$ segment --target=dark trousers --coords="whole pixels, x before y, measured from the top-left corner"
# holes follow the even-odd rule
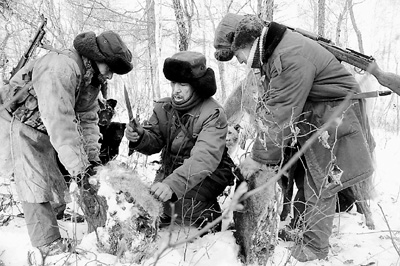
[[[61,237],[55,214],[51,205],[49,202],[43,203],[34,203],[22,202],[22,205],[29,236],[33,247],[39,247],[48,244]]]
[[[304,183],[305,171],[304,166],[303,166],[301,161],[299,161],[295,167],[292,178],[293,178],[297,188],[298,189],[296,194],[293,200],[293,217],[289,225],[290,225],[291,228],[301,227],[302,215],[304,214],[305,208],[305,202],[306,202],[304,194]]]
[[[336,205],[336,196],[328,197],[329,198],[321,196],[321,188],[318,188],[310,175],[306,172],[306,165],[304,165],[299,161],[296,168],[294,177],[298,191],[294,200],[294,217],[291,223],[291,227],[300,227],[304,230],[303,237],[303,243],[313,250],[316,253],[322,253],[327,255],[329,250],[329,238],[332,232],[332,228]]]

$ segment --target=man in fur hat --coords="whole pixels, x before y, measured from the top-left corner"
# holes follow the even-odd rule
[[[10,123],[11,150],[15,181],[19,199],[22,203],[29,236],[33,247],[37,247],[42,257],[58,254],[68,250],[62,240],[56,218],[50,202],[64,203],[69,200],[67,187],[60,169],[64,169],[71,177],[76,179],[83,188],[93,192],[93,188],[88,184],[88,176],[94,172],[93,166],[99,164],[99,132],[97,112],[99,108],[97,98],[104,80],[111,79],[114,74],[127,74],[132,68],[131,53],[118,34],[112,31],[106,31],[97,36],[94,32],[87,32],[77,35],[73,43],[74,48],[61,51],[52,51],[42,57],[30,62],[13,76],[9,84],[8,98],[12,98],[26,83],[31,82],[31,86],[8,107]]]
[[[297,147],[302,147],[312,134],[326,122],[348,93],[357,94],[361,91],[355,79],[335,57],[316,42],[288,29],[283,25],[273,22],[266,22],[253,15],[245,15],[227,14],[218,25],[214,41],[216,59],[220,61],[229,61],[235,56],[240,63],[245,63],[248,67],[260,70],[264,86],[264,94],[259,96],[257,115],[264,125],[259,139],[254,143],[252,153],[243,163],[241,167],[242,174],[249,179],[261,167],[280,165],[284,149],[296,140]],[[303,220],[305,228],[302,242],[297,244],[292,250],[292,256],[301,262],[327,258],[335,208],[335,196],[337,192],[369,177],[373,172],[371,153],[374,148],[374,143],[366,117],[363,99],[353,99],[342,114],[340,124],[331,126],[324,134],[326,138],[312,144],[298,164],[305,169],[302,193],[304,193],[306,204]]]
[[[234,164],[228,155],[226,146],[227,122],[224,110],[212,97],[215,93],[217,88],[213,69],[206,67],[206,60],[203,54],[197,52],[185,51],[174,54],[165,60],[163,71],[166,78],[171,81],[172,92],[171,97],[163,98],[156,102],[153,112],[147,126],[134,129],[128,126],[125,134],[130,143],[130,147],[143,154],[150,155],[162,151],[162,165],[158,172],[151,190],[155,197],[164,203],[164,216],[160,222],[170,224],[172,212],[170,202],[175,203],[176,222],[201,227],[210,222],[221,215],[221,210],[217,198],[224,190],[227,185],[232,185],[234,177],[231,170]]]

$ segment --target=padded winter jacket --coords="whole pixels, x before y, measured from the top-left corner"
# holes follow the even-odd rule
[[[267,164],[278,164],[283,158],[283,146],[291,144],[293,140],[297,141],[302,147],[311,135],[327,121],[349,91],[356,93],[361,91],[355,79],[331,53],[314,41],[290,30],[286,30],[281,41],[277,46],[268,60],[261,66],[264,82],[264,91],[263,100],[258,107],[257,114],[262,122],[264,131],[261,145],[254,145],[252,155],[254,160]],[[352,100],[341,116],[341,121],[339,125],[331,125],[327,131],[326,144],[321,140],[313,143],[310,148],[305,151],[306,164],[310,174],[318,187],[327,191],[324,195],[329,196],[370,176],[374,171],[371,156],[375,144],[371,135],[363,100]],[[341,169],[343,173],[340,180],[342,184],[330,184],[333,170]]]
[[[72,177],[84,171],[90,165],[89,161],[99,161],[99,133],[97,112],[99,108],[97,100],[100,88],[90,85],[90,80],[82,78],[86,72],[82,59],[76,51],[72,49],[61,53],[52,52],[28,64],[18,72],[10,81],[10,86],[14,88],[25,86],[24,78],[30,77],[33,86],[23,98],[21,102],[24,108],[17,109],[13,115],[10,134],[14,176],[17,184],[17,189],[21,201],[33,202],[37,203],[51,201],[64,202],[66,186],[62,175],[57,164],[57,156]],[[30,114],[32,110],[34,119],[24,119],[20,112]]]
[[[155,181],[168,184],[178,198],[184,197],[204,201],[215,199],[233,180],[232,168],[234,164],[228,156],[226,147],[227,121],[225,113],[222,108],[213,98],[209,98],[182,115],[179,122],[177,113],[171,105],[171,98],[167,97],[156,102],[152,115],[141,139],[134,149],[142,153],[149,155],[157,153],[163,150],[162,157],[162,164]]]

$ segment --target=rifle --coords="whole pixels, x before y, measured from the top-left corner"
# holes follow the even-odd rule
[[[23,67],[24,67],[29,60],[36,48],[42,45],[42,39],[43,39],[46,32],[45,33],[44,27],[46,26],[47,22],[47,18],[45,18],[43,14],[41,16],[42,22],[37,31],[30,45],[19,61],[17,65],[10,73],[10,79]]]
[[[385,72],[380,69],[375,60],[372,56],[367,56],[361,53],[347,48],[343,49],[335,45],[332,41],[321,36],[301,29],[296,28],[286,27],[289,29],[313,40],[318,42],[322,46],[334,55],[339,61],[343,61],[360,69],[368,72],[374,76],[381,85],[388,88],[392,91],[399,95],[400,95],[400,76],[393,73]],[[382,95],[387,95],[387,92],[382,92]]]

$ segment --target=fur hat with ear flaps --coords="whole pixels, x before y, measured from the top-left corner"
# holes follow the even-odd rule
[[[214,71],[210,68],[206,68],[206,59],[204,55],[200,53],[196,52],[188,51],[183,51],[175,54],[171,57],[167,58],[164,62],[163,70],[165,77],[169,80],[174,82],[189,83],[200,97],[204,98],[208,98],[214,95],[217,89]]]
[[[74,47],[78,53],[86,57],[91,60],[101,62],[107,64],[112,72],[120,75],[125,74],[132,70],[133,67],[131,63],[132,57],[131,51],[127,47],[118,34],[112,31],[105,31],[96,37],[95,32],[88,32],[82,33],[76,36],[73,43]]]
[[[255,15],[245,15],[245,16],[228,13],[221,21],[218,26],[215,33],[214,44],[215,49],[216,47],[215,58],[219,61],[228,61],[232,59],[234,55],[234,52],[240,49],[252,44],[256,38],[260,36],[265,23]]]

